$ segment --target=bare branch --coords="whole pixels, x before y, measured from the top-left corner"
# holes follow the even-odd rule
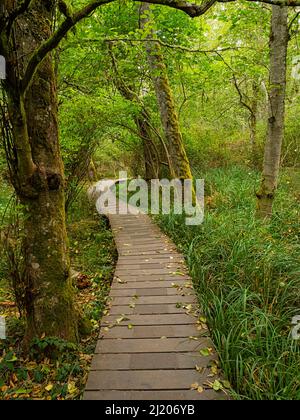
[[[178,45],[174,45],[166,43],[157,38],[138,39],[122,38],[111,38],[109,39],[105,39],[104,42],[128,42],[132,43],[137,42],[155,42],[159,44],[164,47],[172,49],[177,49],[185,52],[192,53],[204,53],[202,54],[217,53],[222,52],[230,50],[236,50],[244,48],[245,47],[228,47],[217,49],[213,49],[205,50],[189,48],[184,46]],[[101,42],[101,40],[94,40],[90,39],[92,40],[84,40],[86,41],[97,42]]]
[[[246,102],[244,98],[245,96],[242,92],[238,83],[235,72],[232,68],[226,61],[222,56],[221,54],[217,53],[219,57],[220,57],[222,61],[226,66],[232,73],[232,74],[234,85],[238,93],[240,101],[240,104],[246,108],[250,113],[253,117],[254,115],[254,113],[252,107]]]

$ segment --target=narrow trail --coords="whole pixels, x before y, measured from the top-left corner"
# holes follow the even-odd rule
[[[199,400],[224,399],[225,393],[216,392],[209,387],[209,383],[213,383],[217,376],[212,376],[212,367],[217,359],[206,326],[201,323],[197,300],[182,256],[176,250],[174,245],[151,220],[149,216],[142,214],[113,215],[108,213],[119,256],[109,298],[108,312],[101,321],[101,329],[83,399],[112,400]],[[199,392],[190,386],[199,383]],[[200,354],[201,349],[209,355]]]

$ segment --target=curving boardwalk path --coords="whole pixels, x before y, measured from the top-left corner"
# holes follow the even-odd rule
[[[174,245],[159,229],[146,214],[135,215],[108,215],[114,235],[119,257],[110,294],[107,313],[101,321],[101,330],[84,395],[84,400],[195,400],[224,399],[225,395],[221,392],[216,392],[211,389],[211,385],[218,377],[216,373],[216,356],[203,319],[198,312],[196,300],[183,258],[176,250]]]

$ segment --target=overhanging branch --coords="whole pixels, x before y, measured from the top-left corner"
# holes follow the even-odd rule
[[[193,18],[196,17],[200,16],[204,14],[216,3],[217,3],[217,0],[206,0],[200,5],[186,1],[182,0],[146,0],[147,3],[163,5],[168,6],[175,9],[180,10],[184,12]],[[140,0],[132,0],[135,1],[139,1],[140,3]]]

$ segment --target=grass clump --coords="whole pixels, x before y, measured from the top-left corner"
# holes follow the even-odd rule
[[[291,188],[288,173],[284,174],[276,199],[273,219],[269,224],[255,218],[255,198],[254,194],[258,181],[258,174],[241,167],[233,167],[225,169],[215,169],[206,172],[206,212],[204,224],[192,227],[185,225],[183,216],[160,216],[159,222],[162,227],[172,238],[185,255],[194,281],[199,300],[209,322],[212,337],[218,351],[224,372],[232,384],[236,398],[247,399],[300,399],[300,342],[292,339],[291,333],[293,316],[300,314],[300,215],[297,191]]]

